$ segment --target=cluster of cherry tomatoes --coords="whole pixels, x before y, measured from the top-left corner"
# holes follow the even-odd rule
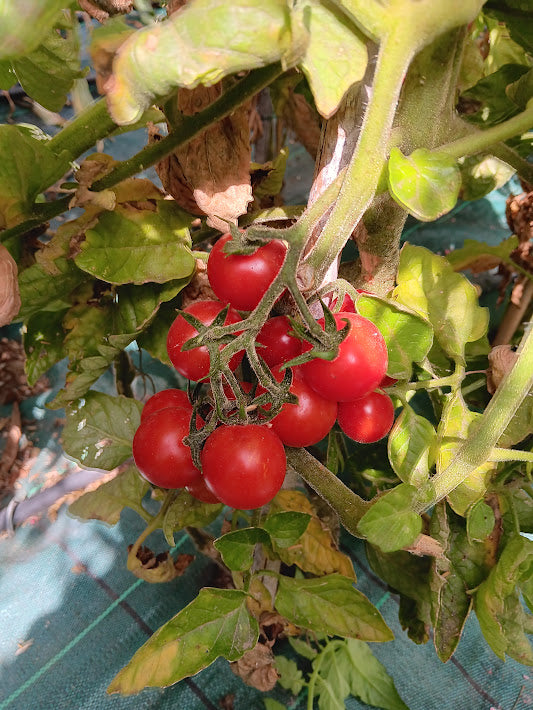
[[[133,453],[138,469],[152,484],[165,488],[186,488],[195,498],[208,503],[221,502],[234,508],[251,509],[267,504],[282,486],[286,471],[285,446],[304,447],[318,443],[328,434],[336,421],[347,436],[361,443],[378,441],[389,432],[395,416],[391,398],[379,389],[387,384],[387,348],[382,335],[373,323],[350,310],[344,310],[334,315],[338,331],[349,325],[349,330],[334,360],[315,359],[293,368],[289,392],[297,397],[297,404],[285,403],[274,418],[264,423],[221,424],[207,437],[200,456],[202,472],[193,464],[190,448],[182,441],[189,433],[193,408],[185,392],[173,388],[153,395],[144,406],[140,425],[133,440]],[[242,320],[238,311],[251,311],[256,307],[281,268],[285,257],[285,246],[279,241],[269,242],[250,255],[225,254],[222,247],[232,238],[228,233],[215,244],[208,260],[208,279],[218,299],[198,301],[183,309],[208,326],[228,304],[225,324],[234,324]],[[257,337],[258,351],[278,382],[284,378],[283,365],[312,347],[296,337],[286,316],[276,316],[267,320]],[[182,346],[198,332],[179,314],[168,332],[167,350],[174,367],[185,377],[195,382],[208,381],[210,358],[206,346],[182,351]],[[234,372],[245,354],[241,351],[231,358],[229,365]],[[254,388],[251,383],[241,382],[241,388],[248,393]],[[265,390],[258,384],[254,394],[258,396]],[[196,427],[200,429],[204,422],[197,416]],[[264,405],[265,413],[272,405]]]

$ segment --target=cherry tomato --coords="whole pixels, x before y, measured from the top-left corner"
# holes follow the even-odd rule
[[[378,386],[381,388],[385,388],[390,387],[394,385],[398,382],[398,380],[387,375],[386,374]]]
[[[209,489],[206,484],[204,477],[200,474],[194,479],[195,480],[184,488],[196,499],[204,503],[217,504],[221,502]]]
[[[360,315],[347,312],[333,314],[337,324],[337,330],[342,330],[347,319],[350,327],[348,334],[340,345],[337,357],[330,361],[317,358],[303,365],[302,371],[308,384],[323,397],[341,402],[354,400],[363,396],[378,386],[386,372],[388,361],[387,347],[381,333],[373,323]],[[324,327],[324,320],[320,319],[319,323]]]
[[[175,389],[167,389],[156,393],[150,397],[144,405],[141,415],[141,421],[142,421],[152,414],[159,410],[171,407],[180,407],[189,408],[192,412],[192,408],[187,395],[183,390]]]
[[[209,352],[205,346],[186,351],[181,350],[182,345],[188,340],[196,335],[198,331],[192,326],[188,324],[180,314],[170,327],[167,338],[167,351],[171,361],[178,372],[187,378],[194,381],[204,380],[208,377],[210,366]],[[192,314],[204,324],[209,325],[225,306],[218,301],[208,300],[194,302],[183,311]],[[225,321],[226,325],[236,323],[242,319],[234,309],[230,308]],[[239,352],[232,357],[229,364],[231,369],[235,370],[243,358],[244,352]]]
[[[302,348],[302,343],[297,337],[290,335],[291,325],[287,316],[276,316],[267,320],[261,329],[257,337],[257,342],[264,346],[256,348],[258,353],[270,368],[280,364],[284,363],[301,354]]]
[[[138,469],[147,480],[157,486],[164,488],[181,488],[192,482],[200,473],[193,463],[190,450],[182,441],[189,432],[190,408],[179,407],[160,409],[142,420],[134,436],[133,443],[133,456]]]
[[[361,398],[350,402],[340,402],[338,409],[338,421],[341,428],[348,437],[360,443],[374,443],[388,434],[394,421],[394,406],[390,397],[382,392],[371,392]]]
[[[285,403],[279,414],[271,420],[271,426],[284,444],[288,446],[299,447],[310,446],[319,442],[327,435],[333,426],[337,417],[338,402],[326,399],[320,395],[307,384],[299,367],[292,368],[293,378],[289,391],[298,397],[298,404]],[[271,371],[275,378],[280,383],[285,373],[276,368]],[[260,385],[257,390],[258,395],[265,391]],[[266,405],[265,410],[269,409],[271,405]]]
[[[202,451],[201,459],[204,478],[209,489],[225,504],[234,508],[251,509],[263,506],[273,498],[282,486],[286,471],[286,458],[284,448],[278,436],[269,427],[253,424],[244,425],[222,425],[209,436]]]
[[[226,234],[219,239],[214,246],[209,256],[207,268],[208,279],[214,292],[221,301],[230,303],[236,310],[251,311],[258,305],[267,289],[281,268],[286,254],[286,247],[277,239],[257,248],[255,252],[249,255],[227,254],[223,252],[224,245],[232,239],[231,234]]]

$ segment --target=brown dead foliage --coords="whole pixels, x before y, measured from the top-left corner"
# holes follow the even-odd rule
[[[238,676],[248,685],[264,692],[273,689],[277,682],[278,678],[278,674],[274,666],[274,656],[270,647],[259,642],[254,648],[248,651],[237,661],[230,664],[231,670]]]
[[[18,285],[17,275],[18,273],[17,264],[5,246],[0,245],[0,326],[9,324],[17,314],[20,309],[21,303]]]
[[[510,345],[504,344],[495,346],[488,355],[489,367],[487,370],[487,389],[490,394],[494,393],[506,374],[512,369],[518,357],[517,353],[513,351]]]

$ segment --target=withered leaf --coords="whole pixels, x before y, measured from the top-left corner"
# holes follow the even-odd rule
[[[0,245],[0,326],[6,325],[10,323],[20,310],[21,303],[17,277],[17,264],[5,246]]]
[[[249,650],[237,661],[230,665],[232,671],[244,681],[248,685],[264,692],[271,690],[276,685],[278,678],[278,674],[274,666],[274,656],[270,648],[264,644],[258,643],[254,648]]]

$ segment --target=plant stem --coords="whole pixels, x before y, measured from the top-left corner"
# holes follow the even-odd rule
[[[488,460],[492,462],[519,461],[524,461],[529,463],[533,463],[533,452],[529,452],[516,449],[511,449],[495,448],[491,453]]]
[[[153,532],[160,527],[164,519],[166,512],[177,496],[177,491],[169,491],[157,514],[153,518],[150,523],[136,540],[128,554],[128,569],[132,569],[130,562],[134,564],[139,548],[147,537]]]
[[[472,155],[486,150],[493,145],[509,139],[530,130],[533,123],[533,104],[519,114],[508,120],[484,130],[469,134],[447,144],[442,145],[434,150],[445,153],[452,157],[457,158]]]
[[[472,474],[479,467],[488,460],[502,435],[521,403],[533,387],[533,327],[529,325],[518,351],[518,357],[513,367],[501,383],[482,416],[476,428],[461,447],[446,469],[435,476],[419,490],[415,507],[416,512],[422,512],[433,505],[447,495]]]
[[[94,102],[82,111],[48,142],[46,146],[58,156],[65,152],[68,160],[73,160],[90,148],[99,140],[106,136],[117,128],[107,109],[106,101],[102,98]]]
[[[357,537],[362,537],[357,531],[357,526],[361,518],[367,511],[371,504],[358,496],[345,485],[342,481],[304,449],[287,448],[287,460],[289,464],[301,477],[309,485],[336,511],[342,524],[348,532]]]
[[[355,227],[359,222],[374,196],[386,159],[390,134],[403,80],[414,52],[413,38],[399,26],[381,41],[371,98],[364,117],[359,140],[347,170],[342,188],[316,244],[306,259],[307,264],[315,270],[315,286],[319,286],[329,267],[337,257]]]

